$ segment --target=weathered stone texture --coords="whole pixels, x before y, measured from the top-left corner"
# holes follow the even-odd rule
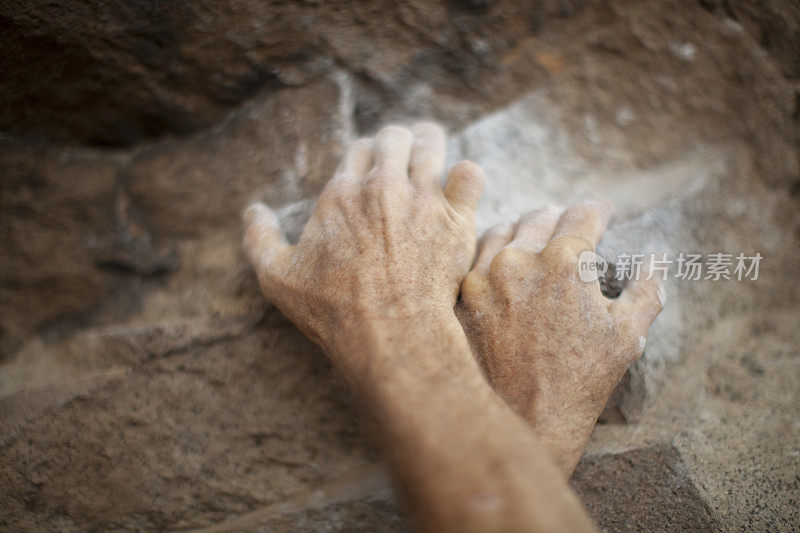
[[[226,112],[261,89],[272,90],[301,85],[343,65],[383,91],[399,92],[416,83],[434,82],[436,91],[457,96],[468,86],[490,74],[499,55],[520,38],[531,33],[547,13],[563,11],[557,6],[543,6],[541,2],[434,2],[348,1],[332,4],[316,2],[161,2],[157,0],[109,2],[90,1],[34,1],[0,3],[0,21],[5,51],[0,64],[5,75],[0,83],[0,129],[35,137],[109,145],[125,145],[165,133],[185,134],[216,123]],[[383,119],[366,103],[361,110],[366,121]]]
[[[596,431],[572,481],[598,524],[605,530],[791,530],[798,522],[800,451],[800,329],[797,325],[800,226],[796,65],[790,52],[796,40],[797,9],[789,2],[771,2],[763,12],[746,2],[527,3],[509,2],[316,3],[6,2],[0,7],[5,53],[0,84],[0,224],[0,528],[14,530],[157,529],[214,527],[220,530],[398,531],[406,528],[361,412],[320,351],[262,299],[240,247],[239,212],[253,198],[275,206],[291,238],[296,238],[346,143],[388,121],[435,117],[451,128],[450,159],[473,158],[487,169],[487,192],[477,211],[481,229],[541,205],[599,195],[613,199],[620,212],[598,250],[609,257],[621,252],[762,253],[759,281],[668,281],[667,307],[653,328],[645,354],[629,371]],[[85,146],[35,144],[32,136]],[[97,144],[134,145],[110,150],[86,145]]]

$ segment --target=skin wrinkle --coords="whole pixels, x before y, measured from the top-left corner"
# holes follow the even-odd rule
[[[641,295],[663,291],[658,279],[632,281],[620,302],[604,299],[596,281],[589,285],[578,278],[577,257],[582,250],[595,248],[612,213],[608,203],[591,201],[564,210],[556,224],[548,224],[546,219],[560,208],[547,207],[523,216],[518,223],[515,236],[510,238],[507,225],[491,229],[483,239],[478,261],[470,274],[470,283],[464,285],[458,305],[472,311],[457,313],[462,322],[469,322],[465,330],[485,367],[489,378],[500,395],[546,437],[544,443],[566,477],[570,475],[579,458],[596,420],[624,371],[642,352],[642,336],[632,336],[631,315],[620,321],[623,306],[638,307],[638,321],[644,314],[649,325],[661,309],[660,303]],[[524,244],[530,240],[550,243],[540,252]],[[477,316],[499,317],[494,321],[472,320]]]
[[[535,212],[522,223],[496,230],[483,239],[472,272],[466,277],[476,251],[474,210],[483,188],[482,170],[472,162],[460,162],[449,171],[443,191],[434,185],[444,169],[444,131],[427,122],[410,131],[397,127],[383,128],[373,141],[363,140],[350,147],[334,180],[327,186],[296,245],[288,245],[277,230],[275,215],[264,205],[247,211],[245,245],[265,294],[307,336],[318,343],[368,407],[398,487],[416,525],[423,531],[589,531],[592,524],[566,481],[601,407],[619,376],[620,361],[634,360],[629,348],[638,338],[609,320],[612,312],[621,324],[650,325],[657,286],[632,283],[615,304],[599,305],[601,294],[577,282],[577,255],[597,242],[610,214],[606,204],[594,202],[568,209],[558,223],[537,221]],[[521,238],[549,244],[536,253],[539,247],[513,246],[515,229]]]

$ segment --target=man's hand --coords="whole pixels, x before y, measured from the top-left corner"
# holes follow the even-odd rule
[[[484,366],[495,390],[520,414],[529,421],[559,467],[568,477],[576,465],[597,419],[613,390],[627,368],[643,351],[648,328],[663,306],[664,298],[660,279],[643,269],[617,300],[606,299],[601,293],[598,282],[582,282],[578,274],[578,260],[581,253],[596,247],[614,210],[607,202],[593,201],[571,207],[563,212],[550,206],[525,216],[515,225],[508,224],[492,228],[483,238],[475,265],[464,281],[457,312],[473,347]]]
[[[469,269],[475,248],[474,209],[483,187],[481,169],[465,161],[451,169],[443,191],[437,184],[444,162],[445,138],[441,129],[430,124],[416,126],[414,134],[402,128],[386,128],[372,141],[360,141],[348,152],[340,169],[322,193],[319,204],[295,247],[284,241],[273,212],[259,204],[247,210],[245,245],[266,296],[325,350],[371,409],[393,474],[419,528],[438,532],[537,531],[587,531],[593,528],[578,500],[547,456],[531,428],[494,393],[481,372],[453,310],[460,282]]]
[[[296,246],[286,243],[273,213],[263,204],[252,205],[245,214],[246,229],[245,248],[256,270],[264,294],[307,334],[333,356],[338,353],[333,346],[372,319],[393,319],[413,315],[440,314],[453,309],[461,281],[469,269],[475,250],[474,209],[483,189],[482,168],[465,160],[452,167],[443,191],[438,181],[444,169],[445,134],[437,124],[421,123],[413,131],[393,126],[382,129],[374,139],[361,139],[350,148],[336,173],[326,187]]]

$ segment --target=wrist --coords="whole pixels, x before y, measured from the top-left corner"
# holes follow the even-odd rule
[[[409,390],[415,387],[424,387],[427,381],[441,379],[441,374],[463,368],[481,378],[480,371],[473,358],[463,330],[452,309],[445,305],[420,305],[394,309],[391,313],[371,313],[354,318],[348,324],[331,335],[331,341],[325,348],[332,361],[342,371],[355,387],[371,396],[382,394],[381,388],[386,389],[398,387]]]
[[[326,335],[325,349],[329,356],[336,361],[353,353],[368,349],[372,352],[378,354],[391,349],[393,344],[401,343],[416,335],[437,333],[458,323],[451,305],[444,303],[398,298],[388,302],[352,305],[331,323],[331,327]]]

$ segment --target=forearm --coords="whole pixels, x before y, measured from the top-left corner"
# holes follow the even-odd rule
[[[604,297],[597,279],[584,280],[578,272],[587,253],[591,257],[613,213],[613,207],[605,201],[593,200],[571,206],[565,210],[550,206],[526,214],[514,225],[497,225],[484,235],[472,269],[462,282],[457,312],[466,333],[493,387],[509,406],[527,420],[554,462],[568,479],[578,462],[598,417],[626,369],[642,352],[648,328],[664,304],[662,280],[648,272],[655,258],[643,262],[621,296],[613,301]]]
[[[351,146],[328,185],[296,245],[289,244],[281,233],[276,215],[264,205],[255,205],[246,211],[245,245],[265,295],[322,347],[373,409],[395,476],[422,528],[433,531],[485,531],[586,530],[592,527],[579,503],[537,439],[532,429],[492,392],[469,351],[465,335],[451,309],[460,289],[462,299],[487,303],[484,316],[506,316],[510,308],[524,310],[535,302],[556,298],[552,309],[583,310],[598,292],[577,294],[583,286],[574,282],[575,269],[570,266],[581,250],[560,245],[552,247],[544,259],[523,257],[519,251],[506,253],[496,269],[500,276],[490,284],[464,277],[474,257],[474,214],[483,186],[483,170],[466,160],[449,170],[443,189],[438,184],[445,159],[445,134],[438,126],[419,123],[412,132],[398,127],[383,128],[374,139],[363,139]],[[552,289],[530,297],[530,290],[504,290],[498,299],[487,291],[469,297],[469,287],[501,287],[505,281],[519,279],[532,260],[533,272],[563,272]],[[587,243],[582,216],[570,216],[563,235],[573,235],[573,241],[553,240],[562,243]],[[537,321],[524,320],[521,339]],[[609,323],[583,318],[581,324]],[[583,390],[567,383],[563,391]],[[574,297],[561,303],[564,293]],[[609,346],[617,345],[612,335]]]
[[[359,333],[331,350],[331,355],[373,409],[393,472],[421,528],[430,531],[490,531],[591,530],[592,526],[581,506],[527,424],[511,411],[493,391],[483,377],[469,350],[466,338],[458,322],[448,309],[419,313],[414,317],[387,322],[367,321]]]

